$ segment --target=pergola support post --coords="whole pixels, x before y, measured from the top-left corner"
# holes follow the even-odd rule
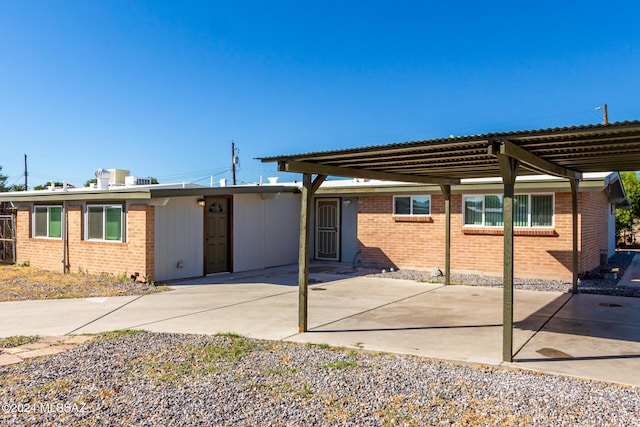
[[[572,199],[572,238],[573,242],[572,251],[572,293],[577,295],[578,291],[579,254],[578,249],[578,201],[579,179],[570,179]]]
[[[445,285],[450,285],[451,281],[451,259],[450,255],[451,241],[451,195],[451,185],[440,185],[444,197],[445,207]]]
[[[311,208],[314,194],[322,182],[326,179],[326,175],[318,175],[312,182],[312,174],[305,173],[302,180],[301,197],[300,230],[298,286],[299,286],[299,311],[298,320],[299,332],[306,332],[308,328],[308,281],[310,250],[309,246],[310,234],[310,224]]]
[[[514,214],[514,207],[515,183],[519,161],[516,159],[503,155],[499,155],[498,158],[504,187],[503,204],[504,238],[504,259],[503,282],[503,362],[513,362],[513,304],[514,282],[514,224],[513,220]]]

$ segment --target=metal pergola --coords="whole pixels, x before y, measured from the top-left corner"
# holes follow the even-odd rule
[[[593,125],[455,137],[340,150],[277,156],[261,158],[262,162],[277,162],[279,171],[303,173],[300,231],[299,262],[299,331],[307,331],[308,270],[309,262],[309,228],[312,197],[323,181],[329,176],[372,179],[439,185],[445,198],[445,283],[450,284],[450,217],[451,185],[459,184],[462,178],[502,177],[503,186],[504,229],[503,318],[503,361],[513,362],[513,285],[514,281],[513,254],[513,204],[515,180],[518,173],[552,175],[568,179],[571,184],[573,229],[573,294],[577,293],[578,266],[578,188],[583,173],[634,170],[640,169],[640,120],[601,125]]]

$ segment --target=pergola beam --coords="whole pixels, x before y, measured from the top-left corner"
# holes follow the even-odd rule
[[[278,170],[282,172],[294,172],[306,174],[314,173],[322,175],[343,177],[358,178],[381,180],[430,184],[455,185],[460,183],[460,179],[455,179],[425,176],[421,175],[411,175],[374,171],[365,169],[347,168],[313,163],[283,160],[278,162]]]
[[[490,140],[489,145],[488,152],[495,155],[499,154],[504,155],[517,160],[522,163],[535,170],[552,175],[572,179],[582,179],[582,173],[576,171],[551,162],[541,158],[507,140],[503,139],[498,142]]]

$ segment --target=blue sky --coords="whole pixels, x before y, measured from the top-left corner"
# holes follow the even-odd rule
[[[250,182],[275,175],[291,181],[298,176],[275,173],[275,164],[264,164],[252,158],[462,135],[599,123],[603,113],[594,109],[607,102],[610,122],[640,119],[640,1],[497,2],[457,1],[268,1],[26,1],[0,1],[0,163],[9,183],[23,183],[23,154],[28,154],[30,187],[53,179],[81,185],[99,168],[128,168],[133,175],[157,177],[160,182],[196,181],[207,185],[210,176],[230,179],[231,140],[240,148],[238,182]]]

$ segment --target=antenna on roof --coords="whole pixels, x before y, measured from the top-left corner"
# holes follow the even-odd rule
[[[596,107],[595,110],[599,110],[602,109],[603,111],[603,124],[608,124],[608,118],[607,105],[606,103],[602,106]]]

